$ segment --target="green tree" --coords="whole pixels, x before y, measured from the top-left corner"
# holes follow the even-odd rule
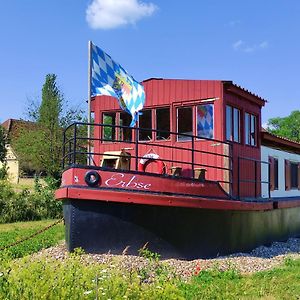
[[[6,136],[3,128],[0,125],[0,162],[3,163],[5,159],[6,155],[6,146],[5,148],[6,140]]]
[[[283,137],[293,140],[297,142],[300,142],[300,111],[298,110],[294,110],[289,116],[281,118],[280,117],[272,118],[268,120],[267,129],[268,131],[277,135]]]
[[[6,142],[6,135],[3,128],[0,125],[0,179],[5,179],[7,174],[6,163],[5,159],[6,155],[6,146],[5,148]]]
[[[63,130],[73,122],[77,120],[81,120],[82,110],[69,108],[62,94],[57,85],[57,76],[54,74],[47,74],[45,80],[42,90],[42,99],[39,104],[31,105],[28,109],[28,115],[36,124],[31,132],[23,131],[15,142],[15,148],[21,160],[30,161],[32,168],[38,172],[44,171],[49,176],[59,180],[61,170],[62,148]]]
[[[41,166],[46,170],[49,175],[55,178],[59,177],[61,158],[62,129],[60,126],[60,117],[62,113],[63,101],[63,97],[57,86],[56,80],[57,78],[55,74],[48,74],[42,89],[42,99],[37,116],[38,118],[37,123],[40,129],[39,133],[42,140],[40,145],[39,154],[42,164]]]

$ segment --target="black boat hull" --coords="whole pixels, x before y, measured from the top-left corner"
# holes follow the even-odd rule
[[[90,253],[109,253],[122,254],[125,248],[127,254],[137,254],[139,249],[147,243],[148,249],[159,253],[164,257],[179,257],[189,259],[214,257],[239,252],[249,251],[260,245],[268,245],[274,241],[284,241],[291,237],[300,237],[300,207],[283,208],[264,211],[241,211],[159,206],[86,200],[64,199],[63,204],[66,233],[66,241],[69,252],[79,247]]]

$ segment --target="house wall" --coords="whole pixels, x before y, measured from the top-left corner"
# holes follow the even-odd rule
[[[18,183],[19,179],[19,162],[10,145],[8,143],[6,146],[7,153],[6,156],[7,169],[8,175],[8,180],[12,183]],[[0,166],[2,167],[2,165],[0,162]]]
[[[7,161],[8,175],[8,180],[12,183],[18,183],[19,179],[19,162],[16,160],[9,160]]]
[[[271,156],[278,159],[278,190],[271,191],[271,197],[287,197],[300,196],[300,190],[296,189],[292,189],[287,191],[285,189],[285,159],[295,162],[300,163],[300,155],[281,150],[279,150],[265,146],[261,146],[261,160],[267,162],[269,161],[269,156]],[[263,164],[261,171],[262,181],[268,181],[269,177],[268,164]],[[262,189],[262,197],[268,197],[268,185],[263,183],[261,187]]]

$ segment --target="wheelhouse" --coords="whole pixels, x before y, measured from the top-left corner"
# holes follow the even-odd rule
[[[257,198],[261,196],[261,187],[265,185],[265,189],[269,191],[269,180],[261,181],[261,108],[265,105],[265,100],[238,86],[229,81],[149,79],[143,82],[146,94],[146,103],[139,117],[137,128],[128,128],[132,117],[119,108],[117,101],[113,98],[108,96],[97,96],[92,99],[92,109],[94,121],[92,125],[93,138],[89,142],[92,147],[92,159],[89,163],[95,166],[103,166],[103,155],[110,156],[109,152],[124,151],[132,158],[127,166],[129,170],[138,170],[139,160],[149,153],[155,154],[165,163],[166,174],[187,177],[204,176],[205,180],[218,181],[226,192],[236,198]],[[65,145],[65,154],[68,153],[69,162],[75,163],[74,158],[70,158],[69,150],[75,147]],[[150,164],[145,171],[155,173],[157,166]],[[80,153],[87,152],[77,149],[77,163],[79,158],[83,164],[84,159]],[[83,150],[86,143],[82,134],[80,143],[76,142],[77,148],[81,145]],[[77,134],[84,130],[77,128]]]

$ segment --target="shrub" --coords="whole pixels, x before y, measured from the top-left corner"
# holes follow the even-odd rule
[[[54,190],[52,186],[47,185],[42,187],[37,179],[36,182],[34,192],[24,188],[21,192],[15,192],[10,184],[6,181],[0,181],[0,223],[7,223],[21,221],[28,221],[45,219],[50,218],[50,219],[59,218],[62,216],[62,206],[61,202],[54,199]]]
[[[1,166],[0,167],[0,180],[4,180],[7,179],[8,174],[7,171],[7,166],[5,162],[1,164],[3,165]]]

